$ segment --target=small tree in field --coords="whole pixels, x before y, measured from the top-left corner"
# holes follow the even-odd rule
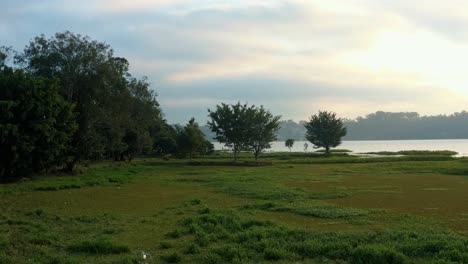
[[[328,155],[330,152],[330,148],[334,148],[341,144],[341,138],[345,136],[347,132],[346,128],[344,126],[342,119],[336,117],[336,113],[324,111],[318,111],[320,112],[316,115],[311,116],[310,120],[304,125],[306,129],[306,139],[311,142],[314,146],[314,148],[325,148],[325,153]]]
[[[233,150],[235,163],[237,161],[238,155],[241,150],[248,150],[253,151],[257,160],[262,150],[270,147],[270,143],[276,139],[276,133],[279,128],[279,122],[280,116],[274,116],[268,111],[262,107],[251,106],[239,103],[231,105],[222,103],[221,105],[217,105],[215,110],[208,110],[210,119],[208,125],[212,131],[216,134],[216,140],[217,140]]]
[[[260,108],[252,107],[247,113],[247,118],[249,125],[245,130],[248,131],[247,140],[247,148],[253,151],[256,161],[258,161],[259,156],[262,151],[271,147],[270,142],[277,140],[277,132],[280,127],[279,121],[282,116],[275,116],[261,106]]]
[[[291,153],[291,148],[293,147],[294,143],[294,139],[287,139],[285,142],[285,146],[288,147],[288,148]]]
[[[306,143],[304,143],[304,152],[307,152],[308,146],[308,144]]]
[[[204,154],[204,149],[205,139],[203,134],[194,118],[191,118],[187,124],[187,125],[181,128],[178,128],[178,139],[177,145],[179,149],[179,153],[183,155],[188,155],[191,160],[196,153]]]
[[[234,156],[234,161],[236,162],[240,151],[246,148],[248,134],[246,132],[246,128],[248,126],[247,112],[253,110],[245,104],[240,104],[240,102],[234,105],[229,105],[221,102],[221,105],[217,105],[215,110],[208,109],[210,120],[207,124],[208,126],[216,135],[215,139],[220,143],[224,143],[227,147],[232,149]]]

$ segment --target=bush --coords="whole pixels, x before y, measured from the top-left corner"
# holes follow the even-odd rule
[[[398,264],[405,263],[405,257],[403,254],[399,253],[392,249],[379,245],[366,245],[364,246],[360,246],[355,249],[352,253],[351,258],[351,264]]]

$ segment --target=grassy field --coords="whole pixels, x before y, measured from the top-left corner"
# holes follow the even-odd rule
[[[468,159],[456,159],[445,153],[408,153],[404,156],[372,158],[355,157],[337,153],[329,157],[316,154],[280,153],[264,155],[261,166],[253,166],[246,155],[235,167],[229,160],[229,154],[222,153],[212,157],[192,160],[139,159],[131,163],[102,162],[83,166],[84,173],[76,176],[56,175],[23,180],[16,183],[0,185],[0,263],[243,263],[273,262],[278,263],[468,263]]]

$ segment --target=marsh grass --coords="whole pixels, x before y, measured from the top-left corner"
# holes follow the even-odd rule
[[[207,215],[188,218],[183,221],[184,231],[184,240],[188,240],[191,245],[195,244],[202,248],[199,254],[195,259],[202,263],[212,263],[212,261],[235,263],[284,260],[293,261],[301,261],[307,259],[316,259],[341,260],[353,263],[438,263],[445,261],[459,261],[463,263],[468,260],[468,239],[451,232],[417,226],[408,225],[404,229],[371,231],[367,232],[327,232],[312,230],[293,229],[277,225],[268,221],[258,221],[233,211],[218,211]]]
[[[465,178],[459,176],[468,175],[468,159],[425,153],[400,157],[365,158],[336,154],[326,157],[318,153],[279,154],[263,155],[262,160],[273,163],[268,166],[222,166],[224,162],[230,162],[229,154],[198,159],[199,166],[191,166],[187,160],[140,159],[130,163],[116,163],[108,162],[91,164],[83,174],[74,176],[65,175],[36,178],[0,186],[0,263],[88,263],[111,264],[142,263],[141,251],[149,252],[152,257],[146,263],[261,263],[266,262],[289,263],[293,262],[310,263],[389,263],[466,263],[468,248],[466,221],[466,205],[462,203],[466,193]],[[435,214],[419,214],[419,206],[434,197],[446,206]],[[244,153],[241,158],[250,161],[251,153]],[[393,202],[399,197],[404,197],[404,203]],[[406,213],[409,206],[416,206],[416,210]],[[375,199],[377,206],[370,205]]]

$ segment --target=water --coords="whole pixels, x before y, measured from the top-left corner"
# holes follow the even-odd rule
[[[355,153],[386,151],[415,150],[449,150],[459,152],[458,156],[468,156],[468,139],[450,139],[446,140],[386,140],[364,141],[345,141],[337,148],[342,149],[347,149],[351,150]],[[302,141],[296,141],[291,151],[298,152],[304,152],[304,142],[309,145],[307,152],[316,151],[310,142]],[[272,148],[266,151],[269,152],[278,152],[289,151],[289,149],[285,146],[283,141],[272,142]],[[223,144],[215,142],[215,149],[220,150],[225,149]]]

